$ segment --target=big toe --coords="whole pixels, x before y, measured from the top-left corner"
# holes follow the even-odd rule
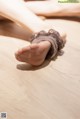
[[[28,62],[28,60],[32,59],[32,56],[33,58],[36,53],[38,46],[38,44],[33,44],[31,45],[26,47],[22,47],[24,48],[18,50],[15,54],[16,59],[19,61],[26,62]]]
[[[18,50],[15,54],[16,59],[20,61],[25,62],[27,57],[31,57],[29,55],[30,50],[31,50],[30,46],[28,46],[23,48],[22,48]]]

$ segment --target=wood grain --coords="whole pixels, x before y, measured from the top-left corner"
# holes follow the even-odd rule
[[[33,67],[29,64],[21,63],[16,60],[14,56],[14,52],[19,48],[30,44],[26,41],[23,41],[27,39],[27,35],[25,31],[14,24],[15,23],[9,22],[1,22],[0,25],[0,112],[7,112],[8,119],[60,119],[80,119],[80,40],[80,23],[78,22],[66,20],[54,20],[50,19],[52,20],[48,20],[44,21],[46,22],[52,27],[56,29],[62,33],[63,32],[67,32],[67,42],[65,47],[63,50],[64,52],[62,56],[58,56],[57,59],[53,60],[50,62],[46,61],[42,66],[38,67]]]

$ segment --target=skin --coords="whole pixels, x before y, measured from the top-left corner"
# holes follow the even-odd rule
[[[43,21],[37,16],[32,12],[25,6],[25,2],[24,2],[21,0],[5,0],[7,1],[3,0],[0,0],[0,13],[2,16],[7,18],[13,21],[18,24],[26,30],[28,29],[31,33],[33,33],[38,32],[42,30],[46,30],[48,27],[46,26],[48,25],[43,22],[45,21]],[[45,58],[51,46],[50,42],[48,41],[43,41],[39,43],[32,44],[29,46],[24,47],[18,50],[15,54],[15,56],[17,60],[22,62],[26,62],[32,65],[38,66],[42,64],[43,64],[43,63],[45,60]],[[25,14],[22,14],[23,13]]]
[[[47,17],[62,16],[79,16],[80,14],[80,3],[57,3],[59,2],[54,0],[51,0],[47,1],[34,1],[36,2],[32,1],[29,1],[25,3],[27,8],[28,8],[34,12],[35,14]],[[41,10],[40,8],[41,5]]]
[[[38,66],[42,64],[45,60],[45,58],[51,46],[50,42],[48,41],[44,41],[38,44],[33,44],[29,46],[23,48],[17,51],[15,54],[16,59],[22,62],[26,62],[33,65]]]

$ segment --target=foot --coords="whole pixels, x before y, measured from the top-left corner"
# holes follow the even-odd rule
[[[51,46],[51,43],[48,41],[43,41],[41,42],[36,44],[32,44],[23,48],[19,50],[15,53],[15,56],[17,60],[22,62],[26,62],[32,65],[38,66],[42,64],[44,61],[49,50]]]

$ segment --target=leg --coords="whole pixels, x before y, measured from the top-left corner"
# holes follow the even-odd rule
[[[27,29],[32,32],[37,32],[45,28],[46,26],[44,22],[32,12],[25,6],[25,2],[21,0],[5,0],[7,1],[3,0],[0,0],[0,15],[4,16],[5,17],[10,19],[21,26],[25,28],[25,31]]]
[[[74,4],[76,3],[67,3],[65,4],[64,2],[64,4],[56,2],[55,0],[51,1],[34,1],[34,2],[32,1],[26,2],[27,9],[28,8],[34,12],[35,14],[44,16],[48,17],[55,16],[79,16],[80,14],[80,4],[78,3]],[[41,5],[41,10],[40,8]]]
[[[32,12],[27,9],[24,2],[19,0],[7,0],[7,2],[4,0],[0,0],[0,8],[1,12],[0,13],[1,15],[6,17],[12,20],[18,24],[19,24],[26,29],[28,28],[30,31],[34,33],[35,32],[37,32],[41,30],[45,30],[47,26],[47,25]],[[30,63],[30,64],[35,65],[40,65],[44,62],[46,55],[48,52],[51,46],[50,42],[48,41],[46,41],[41,43],[35,44],[33,44],[25,48],[23,48],[18,51],[17,51],[15,55],[17,60]],[[34,56],[35,54],[35,58]]]

